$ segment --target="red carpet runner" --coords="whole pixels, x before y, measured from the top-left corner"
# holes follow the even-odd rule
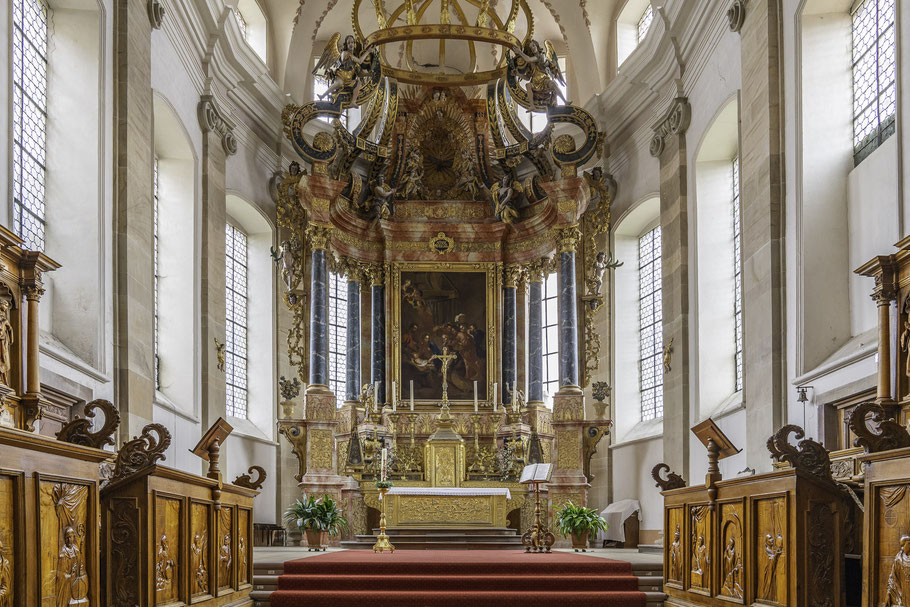
[[[347,550],[286,562],[276,590],[270,597],[272,607],[338,606],[379,607],[476,607],[480,606],[561,607],[593,606],[604,607],[644,607],[646,602],[629,563],[571,553],[535,554],[513,551],[434,550],[430,551],[399,551],[394,554],[377,554],[364,550]]]

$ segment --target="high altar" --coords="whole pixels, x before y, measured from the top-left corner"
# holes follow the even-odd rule
[[[376,524],[379,507],[377,488],[380,449],[387,448],[393,489],[387,498],[389,525],[529,527],[535,509],[517,475],[525,463],[554,462],[557,470],[547,488],[551,510],[568,501],[585,504],[591,455],[609,426],[608,419],[586,420],[583,391],[597,369],[600,341],[593,329],[595,314],[603,313],[602,273],[614,263],[603,250],[614,183],[598,167],[580,177],[578,170],[601,157],[604,140],[589,112],[568,103],[556,84],[562,77],[552,44],[533,41],[533,17],[524,0],[513,0],[505,21],[485,3],[472,2],[473,18],[446,0],[426,2],[418,12],[410,1],[370,10],[358,0],[353,11],[352,36],[334,35],[314,72],[330,84],[326,99],[284,109],[285,132],[307,167],[294,163],[276,181],[283,244],[276,255],[287,290],[284,298],[293,318],[288,337],[289,357],[306,389],[302,413],[293,402],[300,383],[282,382],[284,417],[278,424],[297,458],[299,487],[308,493],[336,495],[346,504],[353,533],[365,533]],[[347,277],[346,379],[341,408],[329,387],[328,272]],[[559,387],[551,409],[544,405],[542,340],[543,280],[552,271],[558,272]],[[446,45],[466,44],[471,63],[454,70],[423,71],[412,42],[432,39],[438,65],[446,65]],[[550,125],[536,134],[529,131],[518,117],[518,106],[546,114]],[[361,107],[362,122],[349,131],[339,119],[350,107]],[[408,69],[390,64],[385,50],[400,45]]]

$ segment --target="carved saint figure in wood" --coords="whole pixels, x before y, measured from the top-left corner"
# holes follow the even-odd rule
[[[668,579],[680,581],[682,578],[682,565],[681,542],[681,534],[680,527],[677,523],[674,534],[674,539],[670,547],[670,566]]]
[[[0,607],[12,607],[13,593],[13,579],[11,562],[6,556],[4,545],[0,539]]]
[[[707,586],[707,575],[710,570],[710,557],[708,553],[708,548],[705,543],[704,535],[699,534],[693,548],[692,557],[692,563],[693,585]]]
[[[230,584],[230,576],[232,559],[231,550],[231,543],[230,534],[228,533],[223,535],[223,542],[219,549],[219,585],[223,586]]]
[[[208,573],[206,569],[205,540],[206,536],[204,532],[195,534],[191,546],[192,555],[191,564],[194,585],[193,592],[198,593],[205,592],[208,588]]]
[[[172,585],[173,579],[173,574],[176,567],[175,561],[170,558],[169,549],[169,541],[166,535],[162,535],[160,541],[156,557],[155,572],[155,584],[156,590],[163,590]]]
[[[88,605],[87,597],[89,582],[83,556],[78,545],[76,530],[71,526],[66,526],[63,531],[63,544],[58,555],[56,570],[56,607],[66,607],[76,605]]]
[[[742,580],[742,562],[737,552],[735,538],[729,537],[723,555],[722,569],[723,579],[723,590],[725,595],[740,598],[743,596]]]
[[[760,585],[758,595],[760,598],[772,601],[777,601],[776,569],[784,549],[784,541],[782,536],[779,532],[776,536],[770,533],[766,534],[764,546],[765,557]]]
[[[11,301],[8,297],[0,297],[0,383],[11,387],[12,376],[11,378],[13,335],[13,331],[10,319]]]
[[[908,607],[910,603],[910,535],[903,535],[900,540],[900,549],[894,558],[890,574],[887,583],[887,597],[884,607]]]

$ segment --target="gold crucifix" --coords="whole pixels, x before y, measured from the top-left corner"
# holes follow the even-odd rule
[[[447,409],[448,406],[447,383],[447,376],[449,364],[457,358],[457,354],[448,354],[448,349],[445,345],[441,355],[432,355],[429,360],[440,360],[442,363],[442,406]]]

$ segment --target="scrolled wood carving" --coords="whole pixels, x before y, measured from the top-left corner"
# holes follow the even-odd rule
[[[805,435],[804,430],[799,426],[791,424],[784,426],[769,438],[767,442],[767,448],[775,461],[788,462],[793,468],[811,475],[819,479],[833,483],[829,453],[820,443],[811,439],[800,440],[797,448],[789,443],[789,434],[793,434],[795,439],[802,439]]]
[[[139,586],[138,575],[139,535],[139,510],[135,498],[114,498],[110,506],[111,512],[111,525],[110,529],[111,551],[112,590],[111,607],[133,607],[139,604],[138,590]]]
[[[851,430],[857,437],[854,441],[854,446],[864,448],[865,453],[872,453],[907,447],[910,447],[910,434],[904,426],[892,419],[882,405],[871,402],[863,402],[856,406],[850,414],[849,425]],[[873,426],[869,427],[871,421]]]
[[[682,488],[687,486],[686,481],[679,475],[671,471],[669,466],[665,463],[659,463],[652,468],[651,474],[656,483],[656,485],[661,491],[665,491]],[[662,476],[663,471],[666,471],[667,478],[665,480]]]
[[[84,409],[84,417],[74,419],[65,425],[56,435],[58,440],[78,445],[101,449],[108,445],[114,445],[113,435],[119,426],[121,420],[120,413],[111,402],[103,399],[97,399],[88,403]],[[104,423],[98,431],[91,432],[92,422],[98,409],[104,413]]]
[[[238,476],[233,482],[234,485],[243,487],[254,490],[259,490],[265,482],[267,475],[263,467],[256,465],[254,465],[248,468],[248,473]],[[251,476],[254,472],[257,474],[257,478],[252,480]]]
[[[147,467],[154,465],[157,461],[165,459],[164,451],[168,448],[171,442],[171,435],[165,426],[155,423],[145,425],[140,436],[134,438],[123,445],[117,455],[114,472],[111,483],[130,476]]]

